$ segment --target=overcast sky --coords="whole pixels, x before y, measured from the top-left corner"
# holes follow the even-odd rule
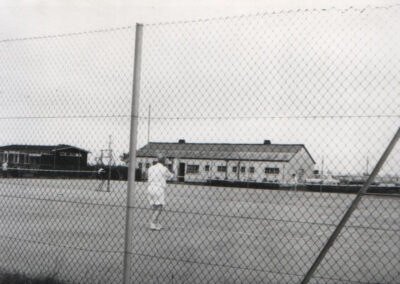
[[[220,17],[267,12],[272,11],[337,7],[338,8],[390,5],[400,1],[395,0],[296,0],[184,0],[60,0],[0,0],[0,39],[39,36],[90,30],[105,28],[133,25],[137,22],[147,23],[202,19],[203,18]]]
[[[392,28],[390,20],[382,21],[385,14],[361,13],[355,11],[342,15],[338,12],[281,15],[278,19],[252,17],[187,25],[167,25],[145,26],[141,103],[141,119],[139,127],[139,146],[147,143],[147,106],[152,105],[151,141],[174,141],[183,137],[189,142],[261,143],[264,138],[277,143],[305,144],[320,167],[322,158],[329,169],[338,172],[354,171],[362,172],[368,156],[372,165],[376,161],[399,123],[399,87],[397,74],[399,70],[399,45],[398,26]],[[3,99],[0,109],[3,117],[17,117],[11,120],[2,120],[0,124],[0,144],[11,143],[45,144],[68,143],[91,150],[95,156],[107,145],[108,134],[113,135],[115,150],[119,153],[127,150],[129,124],[134,28],[128,28],[109,33],[93,33],[69,37],[53,37],[42,40],[7,42],[0,47],[0,94]],[[260,14],[278,11],[335,8],[339,9],[384,6],[396,4],[400,1],[260,1],[256,0],[210,1],[189,0],[181,1],[112,1],[56,0],[34,1],[0,0],[0,40],[63,34],[131,26],[138,22],[147,24]],[[390,117],[370,120],[362,118],[302,120],[298,118],[279,118],[294,116],[365,115],[384,114]],[[398,171],[398,156],[392,160],[390,174]],[[175,120],[179,117],[203,116],[209,118]],[[52,118],[22,120],[20,116]],[[378,93],[380,108],[375,106]],[[221,116],[230,117],[224,120],[214,119]],[[156,116],[169,118],[162,121]],[[252,118],[236,119],[248,116]],[[253,31],[247,29],[249,24]]]

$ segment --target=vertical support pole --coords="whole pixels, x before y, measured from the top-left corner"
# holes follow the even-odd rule
[[[335,230],[332,234],[323,248],[315,261],[305,276],[301,283],[304,284],[308,283],[312,276],[315,271],[338,236],[350,217],[357,207],[363,195],[367,192],[368,188],[375,178],[396,144],[400,137],[400,127],[398,130],[378,162],[375,167],[373,171],[363,186],[359,191],[356,197],[338,225]]]
[[[125,233],[124,254],[123,281],[124,284],[128,284],[130,279],[130,273],[132,253],[132,237],[133,223],[132,225],[133,217],[133,194],[135,187],[136,152],[137,144],[138,114],[139,108],[140,78],[142,44],[143,32],[143,24],[136,24],[135,50],[134,63],[133,86],[132,97],[131,120],[129,156],[128,179],[127,197]]]
[[[108,149],[109,157],[108,173],[107,186],[107,192],[110,192],[110,185],[112,165],[112,137],[113,136],[109,135],[109,145]]]
[[[151,119],[151,105],[149,105],[148,114],[148,128],[147,143],[151,142],[150,141],[150,135]]]

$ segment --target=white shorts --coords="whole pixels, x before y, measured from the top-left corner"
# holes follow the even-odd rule
[[[165,205],[165,196],[164,189],[158,187],[150,186],[148,188],[148,197],[150,205]]]

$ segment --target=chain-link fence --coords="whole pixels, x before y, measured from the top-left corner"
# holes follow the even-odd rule
[[[134,37],[134,28],[122,28],[86,33],[4,41],[0,42],[0,134],[0,157],[2,164],[0,183],[0,271],[11,273],[18,272],[34,277],[39,275],[50,276],[73,283],[120,283],[122,278],[126,204],[126,185],[127,169],[120,157],[129,144],[131,109]]]
[[[48,274],[67,282],[90,283],[122,283],[125,263],[131,283],[297,283],[310,281],[316,283],[396,283],[400,281],[399,232],[400,146],[396,145],[373,181],[368,179],[400,125],[400,5],[382,8],[295,11],[142,26],[141,53],[137,53],[134,99],[139,113],[131,112],[133,70],[134,28],[127,28],[70,35],[0,42],[1,145],[0,156],[2,160],[1,205],[0,269],[33,275]],[[128,162],[137,179],[129,182],[131,198],[127,200]],[[126,215],[128,220],[129,245],[124,244]],[[366,194],[357,195],[364,185],[372,181]],[[129,156],[129,146],[135,145],[136,155]],[[131,120],[134,132],[129,143]]]

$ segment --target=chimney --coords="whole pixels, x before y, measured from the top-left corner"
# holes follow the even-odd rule
[[[185,144],[185,140],[183,139],[179,139],[178,143],[181,144]]]
[[[266,145],[270,145],[271,143],[271,141],[269,140],[264,140],[264,143],[262,144]]]

